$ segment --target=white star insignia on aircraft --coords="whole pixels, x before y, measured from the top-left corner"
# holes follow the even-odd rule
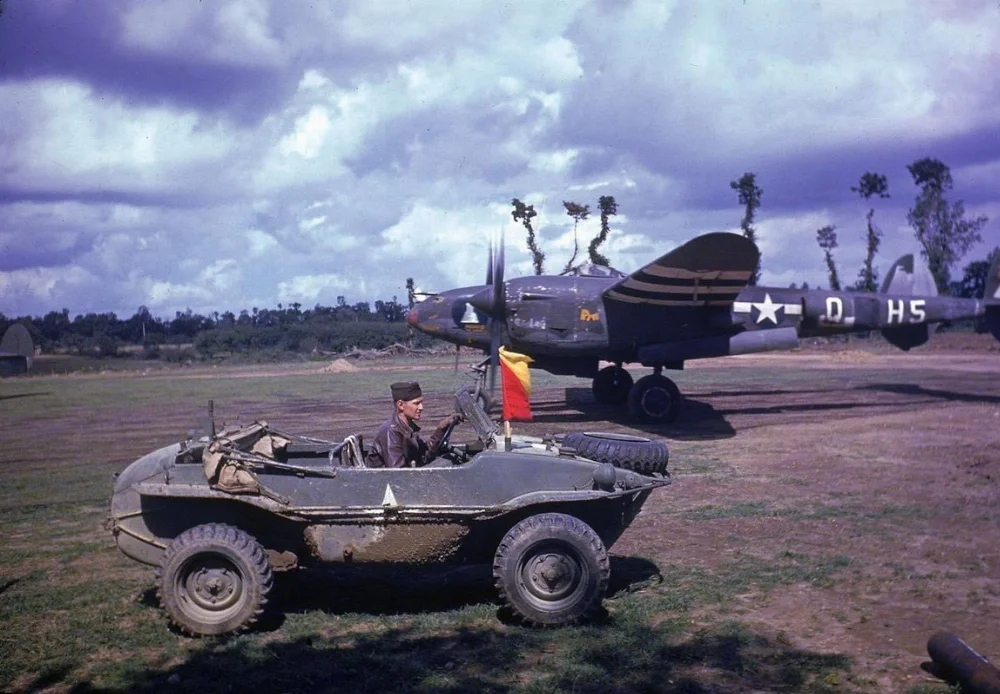
[[[770,295],[766,292],[764,302],[755,302],[751,305],[759,310],[759,314],[755,322],[759,324],[765,320],[769,320],[777,325],[778,321],[777,313],[783,306],[783,304],[776,304],[772,302]]]

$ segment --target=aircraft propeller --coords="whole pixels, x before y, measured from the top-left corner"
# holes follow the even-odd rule
[[[506,291],[504,281],[505,252],[503,232],[501,232],[496,253],[492,241],[489,248],[488,264],[486,276],[487,286],[470,298],[469,303],[476,309],[487,316],[487,326],[490,335],[489,360],[489,386],[491,395],[495,392],[496,382],[496,374],[499,364],[499,347],[503,344],[504,334],[506,330]]]
[[[502,344],[504,334],[506,327],[506,294],[504,282],[504,254],[503,237],[501,233],[500,243],[493,271],[493,303],[494,313],[490,319],[490,367],[489,384],[491,397],[495,395],[497,371],[499,367],[499,349]]]

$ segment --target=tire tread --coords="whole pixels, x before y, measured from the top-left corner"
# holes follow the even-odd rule
[[[172,624],[185,633],[192,636],[202,636],[206,635],[177,618],[176,596],[172,595],[172,589],[166,589],[165,568],[178,553],[200,545],[225,544],[235,551],[249,566],[252,573],[259,581],[260,599],[252,614],[240,624],[228,631],[237,632],[244,631],[257,621],[266,609],[269,593],[273,585],[273,573],[265,550],[253,537],[244,531],[228,524],[210,523],[191,528],[177,536],[168,546],[155,573],[157,588],[157,596]]]

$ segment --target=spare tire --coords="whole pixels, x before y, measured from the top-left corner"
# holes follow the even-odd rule
[[[602,463],[609,463],[615,466],[645,474],[662,473],[667,471],[669,456],[667,444],[640,437],[622,434],[589,432],[584,433],[574,432],[566,435],[563,440],[563,445],[573,449],[580,455]]]

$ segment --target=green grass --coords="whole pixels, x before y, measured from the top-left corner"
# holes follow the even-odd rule
[[[554,630],[525,629],[502,620],[490,588],[477,583],[454,590],[415,589],[405,581],[385,585],[395,599],[385,604],[359,593],[365,579],[304,581],[274,594],[280,610],[256,631],[230,638],[188,639],[170,630],[153,594],[153,569],[132,563],[118,552],[102,526],[111,492],[111,475],[140,454],[176,439],[205,416],[207,400],[213,399],[220,420],[241,413],[316,427],[350,409],[386,396],[389,382],[403,378],[419,380],[436,408],[467,376],[450,371],[448,358],[434,362],[401,359],[379,364],[385,371],[338,374],[296,372],[303,365],[262,367],[284,373],[279,377],[254,376],[254,370],[199,370],[197,378],[180,378],[186,370],[91,377],[58,376],[1,381],[0,524],[0,691],[182,691],[217,692],[249,687],[256,692],[308,691],[413,692],[879,691],[846,655],[800,649],[783,633],[766,633],[745,623],[733,607],[739,599],[762,600],[785,586],[806,584],[820,590],[856,579],[858,560],[836,549],[802,551],[785,541],[735,552],[718,565],[704,566],[675,557],[626,558],[656,566],[658,578],[639,571],[606,602],[609,617],[593,624]],[[794,522],[842,519],[871,533],[893,532],[942,510],[893,503],[867,508],[857,496],[829,491],[809,502],[762,500],[711,503],[681,510],[647,509],[658,518],[710,528],[716,520],[760,518]],[[704,442],[675,445],[673,494],[682,494],[685,476],[731,482],[737,473]],[[813,387],[816,374],[763,367],[756,376],[740,369],[740,389]],[[721,368],[687,371],[677,377],[685,388],[734,392],[734,370]],[[536,389],[588,387],[579,379],[532,374]],[[909,565],[885,566],[899,580],[914,578]],[[930,684],[911,691],[925,694],[950,691]],[[370,415],[351,415],[374,427]],[[925,584],[935,579],[923,574],[913,579]]]

